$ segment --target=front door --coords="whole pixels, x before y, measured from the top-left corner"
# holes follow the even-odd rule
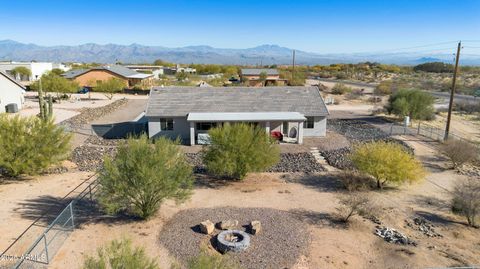
[[[288,127],[288,122],[284,122],[282,123],[282,127],[283,131],[282,132],[285,137],[288,137],[288,129],[289,125]]]

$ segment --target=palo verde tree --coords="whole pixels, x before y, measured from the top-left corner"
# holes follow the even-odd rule
[[[405,150],[402,145],[396,143],[381,141],[374,142],[371,142],[359,144],[354,146],[353,151],[350,155],[350,158],[356,168],[361,172],[372,176],[377,182],[377,188],[383,188],[385,183],[398,184],[406,182],[414,182],[423,178],[425,173],[421,163]]]
[[[117,78],[111,78],[107,80],[102,82],[97,83],[95,87],[95,91],[102,92],[107,98],[111,100],[113,98],[114,94],[122,91],[125,87],[125,82]]]
[[[208,171],[215,175],[236,179],[242,179],[250,172],[259,172],[269,168],[279,161],[279,150],[270,137],[265,131],[265,129],[248,124],[243,123],[235,124],[229,124],[227,123],[221,126],[209,130],[211,141],[211,145],[205,148],[204,153],[204,162]]]
[[[396,92],[390,96],[388,105],[386,107],[387,111],[396,115],[400,117],[408,116],[412,119],[427,120],[433,119],[434,115],[434,97],[428,93],[419,90],[413,89],[401,89]]]
[[[59,75],[54,72],[49,72],[49,73],[42,75],[41,79],[36,81],[30,86],[33,90],[47,92],[56,93],[59,100],[61,95],[75,93],[80,88],[77,82],[69,80]]]
[[[67,158],[70,148],[71,135],[65,132],[63,128],[55,125],[52,119],[41,119],[35,116],[29,117],[19,117],[21,116],[10,117],[0,114],[0,170],[9,176],[16,177],[23,174],[33,175],[41,172],[50,166],[55,164]]]
[[[122,211],[141,218],[146,219],[154,215],[164,201],[171,198],[181,202],[190,196],[193,185],[192,168],[187,162],[177,143],[165,138],[161,138],[152,143],[145,134],[137,138],[129,138],[126,144],[119,147],[115,158],[105,157],[103,169],[100,170],[99,177],[100,190],[99,201],[108,213],[116,213]]]
[[[28,79],[31,75],[31,70],[23,66],[20,66],[16,67],[10,71],[12,75],[16,78],[18,77],[21,79],[19,80]]]

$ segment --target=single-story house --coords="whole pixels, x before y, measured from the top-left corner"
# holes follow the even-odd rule
[[[279,78],[281,77],[277,69],[257,68],[245,68],[241,70],[240,76],[241,80],[248,83],[248,86],[258,87],[267,86],[281,86],[286,85],[287,80]]]
[[[53,69],[60,69],[64,71],[67,71],[71,68],[61,63],[43,62],[15,62],[0,62],[0,71],[12,76],[17,80],[24,82],[29,82],[34,81],[41,77],[44,74],[49,72]],[[24,67],[30,70],[31,75],[22,75],[18,74],[14,75],[13,70],[18,67]]]
[[[13,78],[3,72],[0,72],[0,113],[7,111],[7,105],[12,104],[16,104],[19,111],[21,109],[24,102],[25,87]]]
[[[162,136],[174,139],[179,138],[185,143],[193,145],[202,140],[209,129],[220,124],[226,123],[245,122],[259,125],[265,128],[266,132],[281,132],[287,140],[301,144],[304,137],[321,137],[326,135],[327,117],[329,113],[317,87],[265,87],[261,88],[241,87],[155,87],[151,90],[145,114],[148,124],[148,133],[150,138]]]
[[[63,74],[62,76],[68,79],[78,82],[80,86],[94,87],[98,84],[108,80],[112,78],[117,78],[121,80],[125,83],[125,88],[133,88],[134,86],[147,87],[151,87],[153,80],[153,74],[149,74],[141,73],[120,65],[109,65],[87,69],[80,69],[72,70]]]

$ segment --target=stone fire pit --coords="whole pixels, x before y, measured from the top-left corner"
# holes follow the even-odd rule
[[[242,231],[236,230],[227,230],[222,232],[217,235],[218,250],[223,253],[230,251],[235,252],[239,252],[244,250],[248,248],[250,244],[250,236],[246,233]]]

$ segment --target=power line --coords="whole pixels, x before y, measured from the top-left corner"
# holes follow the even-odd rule
[[[459,41],[446,41],[448,42],[443,42],[428,44],[416,46],[399,48],[393,49],[382,50],[376,51],[369,51],[372,52],[376,53],[383,52],[396,51],[400,50],[404,50],[420,48],[436,46],[441,45],[457,43]]]

